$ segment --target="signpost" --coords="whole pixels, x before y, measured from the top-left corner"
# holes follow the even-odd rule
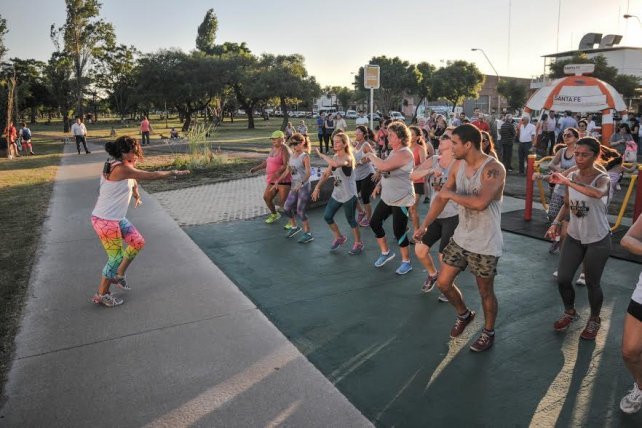
[[[380,67],[377,65],[373,65],[369,64],[364,66],[364,86],[366,89],[370,89],[370,129],[374,129],[373,123],[374,109],[374,89],[380,89]]]
[[[595,68],[595,64],[568,64],[564,66],[564,73],[568,75],[575,75],[592,74]]]

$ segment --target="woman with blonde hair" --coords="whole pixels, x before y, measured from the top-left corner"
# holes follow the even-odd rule
[[[346,237],[341,232],[334,220],[335,213],[343,206],[346,219],[352,230],[354,241],[353,248],[347,252],[352,255],[361,254],[364,245],[360,237],[359,226],[355,217],[357,201],[357,189],[354,171],[356,166],[349,137],[344,132],[336,132],[333,137],[333,149],[335,154],[331,157],[323,154],[317,149],[317,154],[328,163],[328,167],[324,171],[312,194],[312,201],[318,200],[323,183],[332,175],[334,182],[334,186],[332,194],[325,208],[324,218],[334,236],[330,251],[335,251],[347,241]]]

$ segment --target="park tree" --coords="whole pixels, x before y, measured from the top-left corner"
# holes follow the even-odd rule
[[[433,73],[432,84],[433,98],[442,98],[450,102],[454,108],[466,98],[477,98],[484,81],[484,76],[474,64],[461,60],[450,62],[444,67],[439,68]]]
[[[432,99],[432,78],[435,71],[435,66],[426,62],[420,62],[415,66],[417,74],[416,88],[412,91],[418,98],[412,120],[412,122],[415,122],[418,110],[423,101],[426,100]]]
[[[120,115],[121,121],[130,112],[135,103],[136,99],[134,94],[136,89],[136,73],[137,59],[140,53],[134,46],[128,46],[121,44],[104,54],[103,60],[97,68],[95,86],[107,94],[109,103],[113,109]]]
[[[528,92],[528,87],[524,84],[520,83],[517,79],[502,79],[499,83],[497,89],[500,95],[506,98],[510,110],[512,111],[520,109],[524,106],[527,100]]]
[[[216,47],[215,40],[216,42],[216,34],[218,27],[218,20],[214,11],[214,9],[209,9],[206,14],[202,23],[197,27],[196,48],[202,52],[209,55],[213,55]]]
[[[76,103],[76,113],[83,115],[83,100],[85,89],[91,82],[88,72],[97,61],[101,61],[107,52],[115,47],[115,38],[113,26],[100,18],[100,10],[102,5],[96,0],[65,0],[66,8],[66,22],[60,27],[51,26],[51,33],[52,39],[61,36],[64,43],[64,50],[72,60],[74,73],[74,84]]]
[[[37,109],[45,102],[49,96],[47,88],[44,82],[44,70],[46,65],[44,62],[33,59],[29,59],[11,58],[12,64],[15,71],[17,90],[16,97],[19,110],[15,112],[18,117],[23,109],[29,109],[30,123],[36,123]]]
[[[228,84],[233,90],[240,107],[245,110],[248,118],[248,129],[254,129],[254,111],[257,106],[263,103],[270,97],[261,79],[265,70],[265,64],[259,61],[257,57],[250,54],[241,53],[239,54],[226,55],[222,58],[225,62],[229,77]]]
[[[384,56],[373,57],[368,64],[380,66],[380,80],[381,84],[380,89],[374,92],[375,102],[383,112],[400,109],[404,96],[416,90],[418,81],[420,77],[419,73],[416,67],[407,61],[403,61],[398,57],[391,58]],[[369,91],[363,87],[364,77],[364,68],[360,67],[358,74],[355,77],[354,87],[357,92],[356,98],[364,98],[369,97]]]
[[[609,65],[605,56],[600,55],[590,58],[584,53],[576,54],[571,58],[564,60],[558,60],[550,65],[549,76],[554,79],[566,77],[564,71],[564,67],[569,64],[594,64],[595,68],[591,76],[604,81],[612,85],[624,98],[632,98],[636,96],[635,92],[641,82],[639,77],[631,75],[619,74],[617,68]]]
[[[5,46],[4,38],[6,34],[8,31],[7,23],[6,19],[1,16],[3,15],[0,15],[0,60],[3,58],[7,51],[6,44]]]
[[[62,116],[63,122],[63,129],[65,133],[69,132],[70,126],[69,114],[73,107],[75,97],[72,79],[73,71],[73,61],[67,53],[57,50],[52,53],[52,54],[44,70],[45,84],[48,89],[51,99],[49,114],[50,116],[53,109],[57,109]]]
[[[288,119],[288,105],[300,102],[303,100],[311,99],[321,94],[321,89],[313,76],[308,76],[304,63],[304,57],[298,54],[288,55],[279,55],[263,54],[260,60],[260,65],[261,71],[259,75],[260,82],[265,86],[266,93],[271,97],[278,97],[280,106],[283,113],[283,122],[281,128],[283,131],[287,125]]]
[[[206,110],[213,99],[223,92],[228,76],[222,60],[197,52],[187,54],[179,50],[163,50],[158,52],[144,56],[140,61],[140,66],[137,70],[138,81],[137,91],[141,99],[151,101],[158,106],[162,106],[166,103],[172,105],[184,119],[182,131],[189,130],[193,116],[197,112]]]

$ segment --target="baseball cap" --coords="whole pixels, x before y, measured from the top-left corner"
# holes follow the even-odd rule
[[[282,131],[278,130],[272,133],[270,139],[274,139],[283,138],[285,137],[285,135]]]

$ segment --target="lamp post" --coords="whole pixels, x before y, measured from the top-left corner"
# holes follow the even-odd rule
[[[499,75],[497,71],[488,57],[483,49],[479,48],[471,48],[471,51],[480,51],[488,62],[495,73],[497,78],[497,92],[498,90],[499,80]],[[498,92],[497,97],[497,113],[501,112],[500,105],[500,96],[499,92]],[[490,109],[490,101],[489,103],[489,111]]]
[[[623,16],[624,19],[628,19],[633,18],[637,19],[640,25],[642,26],[642,21],[640,19],[637,15],[625,14]]]

